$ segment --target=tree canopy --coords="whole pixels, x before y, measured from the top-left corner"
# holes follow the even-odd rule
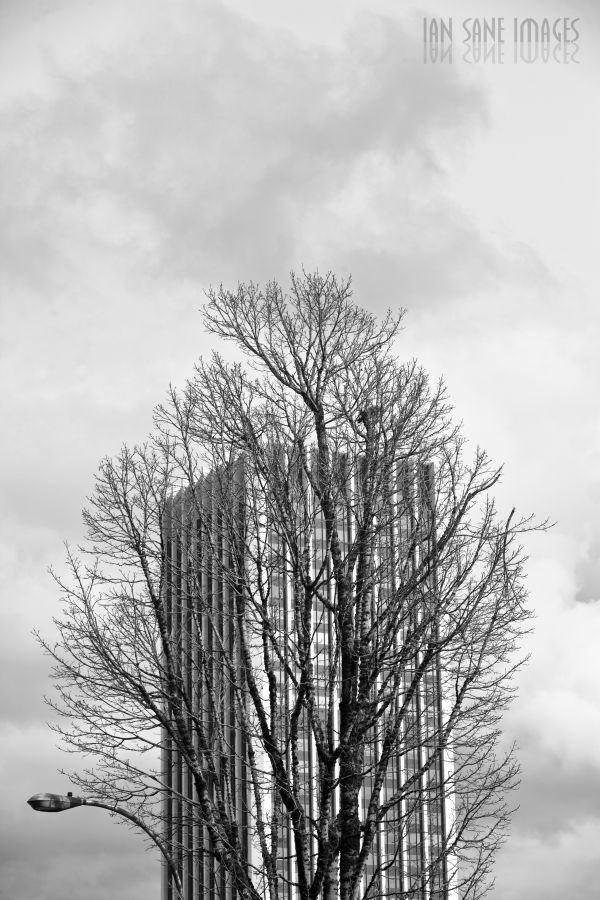
[[[102,461],[84,518],[88,541],[78,554],[69,551],[69,574],[57,578],[65,600],[57,642],[41,641],[54,659],[61,735],[67,748],[93,757],[93,764],[70,777],[86,792],[131,809],[152,833],[183,879],[205,860],[244,898],[288,898],[289,884],[301,900],[390,897],[479,898],[489,885],[494,854],[508,831],[510,791],[519,781],[515,754],[499,750],[501,716],[513,694],[519,642],[529,623],[520,534],[539,525],[514,513],[500,518],[492,495],[501,473],[480,448],[469,455],[441,383],[433,384],[416,361],[398,361],[403,312],[379,319],[353,303],[350,280],[305,273],[293,276],[287,293],[276,283],[210,291],[203,315],[209,333],[235,346],[243,361],[228,361],[217,352],[199,362],[189,382],[158,407],[150,440]]]

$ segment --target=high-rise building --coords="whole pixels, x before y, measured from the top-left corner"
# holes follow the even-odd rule
[[[340,635],[336,620],[331,545],[326,529],[326,512],[319,497],[315,464],[303,467],[283,461],[281,449],[273,453],[271,470],[264,475],[246,470],[243,460],[207,475],[173,499],[164,536],[167,567],[164,579],[165,604],[182,685],[173,707],[185,723],[205,777],[206,799],[226,810],[232,826],[230,842],[266,898],[268,894],[263,850],[272,854],[279,898],[289,900],[298,896],[296,846],[289,812],[276,787],[255,703],[262,704],[276,746],[309,827],[305,845],[309,879],[314,876],[322,789],[316,727],[335,741],[339,739]],[[361,881],[362,897],[428,900],[455,900],[453,857],[449,851],[453,817],[451,756],[441,740],[444,704],[439,658],[424,662],[422,630],[435,628],[435,566],[417,583],[408,602],[405,589],[419,562],[435,542],[434,466],[405,462],[395,464],[380,487],[375,529],[355,581],[362,579],[369,607],[356,627],[369,631],[370,653],[381,647],[384,661],[369,690],[373,710],[378,703],[384,712],[366,728],[358,802],[362,823],[373,813],[370,801],[376,796],[379,815]],[[164,813],[166,839],[180,874],[185,900],[232,900],[239,895],[217,858],[194,777],[176,741],[163,733]],[[363,463],[340,453],[336,458],[335,525],[341,559],[356,545]],[[300,606],[307,599],[298,575],[300,565],[315,586],[306,618]],[[301,661],[310,655],[311,700],[301,684]],[[163,900],[177,897],[168,867],[164,867]],[[333,820],[339,807],[339,784],[334,783],[330,801]],[[387,765],[380,766],[390,733],[396,734]],[[404,590],[405,599],[393,618],[386,614]],[[254,695],[247,675],[252,666]]]

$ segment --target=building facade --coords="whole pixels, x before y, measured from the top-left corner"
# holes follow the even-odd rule
[[[165,529],[165,607],[182,682],[177,711],[190,726],[189,736],[205,781],[208,802],[224,811],[232,827],[230,840],[261,896],[293,900],[299,896],[297,847],[289,813],[273,775],[257,705],[263,709],[295,799],[307,822],[306,851],[308,880],[315,876],[323,783],[318,742],[326,732],[334,743],[339,740],[340,636],[336,615],[336,585],[332,573],[331,536],[317,486],[310,475],[317,470],[314,460],[303,470],[278,454],[264,478],[239,461],[220,474],[213,471],[172,501]],[[359,885],[364,900],[457,900],[452,847],[453,816],[452,761],[444,739],[444,701],[439,658],[425,659],[426,638],[435,628],[435,568],[431,565],[408,600],[407,584],[435,541],[434,466],[402,462],[395,465],[387,478],[361,577],[366,587],[361,595],[369,608],[362,621],[372,656],[380,646],[383,660],[371,685],[368,707],[386,710],[365,729],[361,753],[362,774],[358,801],[361,823],[373,818],[373,797],[379,812]],[[181,877],[184,900],[234,900],[240,892],[217,858],[195,778],[176,739],[163,733],[164,818],[166,842]],[[335,526],[340,557],[345,560],[357,542],[365,466],[340,453],[335,498]],[[162,900],[178,897],[168,866],[164,866]],[[310,671],[311,703],[300,701],[302,672]],[[334,783],[328,809],[333,822],[339,808],[339,784]],[[308,610],[301,611],[307,577],[315,589]],[[265,854],[273,863],[266,873]],[[386,742],[394,734],[392,752]],[[327,877],[337,878],[335,866]],[[299,582],[299,566],[306,577]]]

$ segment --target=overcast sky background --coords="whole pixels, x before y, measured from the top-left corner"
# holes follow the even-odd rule
[[[600,162],[600,13],[590,0],[528,2],[527,16],[580,17],[578,63],[515,63],[509,30],[503,63],[470,64],[455,33],[452,65],[423,62],[422,16],[452,16],[456,33],[466,16],[524,16],[510,1],[434,0],[417,7],[394,0],[229,0],[225,2],[78,0],[0,0],[0,322],[1,412],[0,657],[3,666],[0,714],[0,899],[5,900],[101,899],[159,900],[159,864],[139,839],[98,810],[75,810],[62,816],[36,816],[24,803],[34,791],[70,789],[56,770],[71,761],[55,749],[41,697],[49,689],[47,664],[29,634],[35,626],[50,635],[50,618],[60,610],[46,567],[63,565],[63,542],[81,539],[80,513],[100,458],[145,437],[169,382],[182,385],[197,357],[211,348],[197,312],[209,284],[287,277],[291,268],[353,274],[356,302],[376,312],[403,305],[409,310],[399,352],[419,358],[435,377],[443,374],[467,437],[507,466],[498,494],[501,507],[556,520],[554,531],[530,540],[529,582],[538,625],[527,646],[534,653],[505,726],[520,747],[523,781],[511,839],[499,858],[493,900],[596,900],[600,871],[600,425],[598,413],[600,312]]]

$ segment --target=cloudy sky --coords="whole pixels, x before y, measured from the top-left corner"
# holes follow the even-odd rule
[[[0,818],[0,899],[159,900],[159,865],[138,838],[96,809],[53,817],[35,816],[24,803],[34,791],[70,789],[56,769],[71,762],[55,750],[41,696],[49,689],[47,664],[29,635],[34,626],[51,635],[51,618],[60,611],[46,566],[62,566],[64,541],[81,539],[80,512],[100,458],[144,437],[169,383],[182,384],[199,355],[211,349],[197,313],[207,286],[286,277],[296,267],[353,275],[356,302],[378,313],[390,305],[409,308],[400,352],[420,359],[435,377],[443,374],[468,438],[506,466],[498,502],[557,521],[552,532],[529,541],[529,585],[538,623],[528,645],[533,660],[520,679],[520,696],[506,722],[507,734],[520,745],[523,781],[511,839],[499,859],[493,900],[593,900],[600,877],[600,426],[598,414],[600,311],[600,174],[600,13],[590,0],[529,1],[527,16],[579,20],[576,47],[550,46],[550,57],[532,62],[512,40],[512,17],[524,12],[505,0],[431,0],[418,7],[395,0],[195,0],[3,0],[0,4],[0,240],[1,494],[0,763],[3,809]],[[504,45],[484,63],[461,37],[465,18],[505,18]],[[453,17],[452,61],[438,62],[424,52],[423,17]]]

